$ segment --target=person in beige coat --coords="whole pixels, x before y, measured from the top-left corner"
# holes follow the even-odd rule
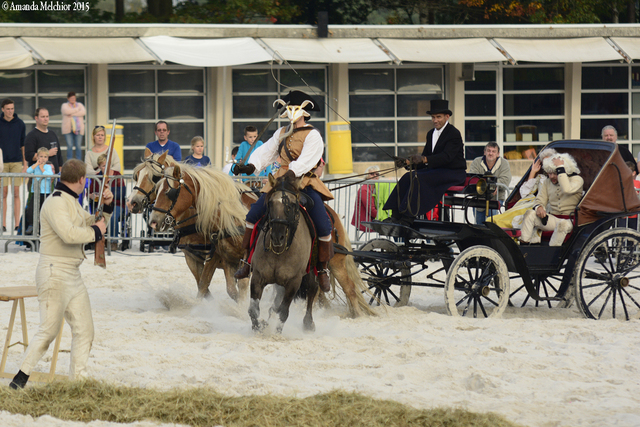
[[[533,209],[525,212],[522,226],[520,244],[533,244],[540,243],[542,231],[554,231],[549,243],[550,246],[561,246],[567,234],[572,231],[573,225],[569,219],[558,218],[557,215],[569,215],[574,211],[582,196],[584,181],[579,175],[580,171],[573,157],[565,153],[561,153],[543,160],[543,169],[548,175],[549,179],[542,184],[535,200]]]
[[[41,321],[38,331],[26,350],[19,371],[9,386],[14,389],[24,388],[33,369],[56,337],[65,318],[72,330],[71,356],[69,378],[73,379],[84,375],[94,335],[93,321],[88,293],[78,269],[86,257],[84,251],[85,244],[102,240],[106,232],[106,226],[113,211],[113,195],[107,187],[103,194],[105,217],[96,222],[95,216],[84,210],[78,202],[78,195],[83,191],[86,181],[86,165],[80,160],[70,159],[62,166],[60,179],[50,197],[43,203],[40,215],[41,233],[40,259],[36,269],[36,282]]]

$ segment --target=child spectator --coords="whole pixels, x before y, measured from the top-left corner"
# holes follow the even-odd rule
[[[230,174],[231,168],[235,163],[235,157],[238,151],[238,145],[231,150],[231,157],[229,160],[225,165],[222,170],[222,172],[226,174]]]
[[[253,126],[247,126],[244,131],[244,141],[240,145],[237,153],[235,159],[235,163],[242,161],[247,153],[255,144],[255,148],[251,152],[263,145],[262,141],[257,141],[258,133],[257,129]],[[257,176],[263,177],[267,177],[271,171],[271,166],[269,166],[257,175],[254,174],[250,176],[256,177]],[[245,160],[244,164],[247,164],[249,162],[250,154],[249,157]],[[232,171],[233,167],[232,168],[228,175],[234,176]],[[244,177],[248,177],[249,175],[242,174],[240,175]]]
[[[39,194],[40,208],[52,190],[52,178],[33,178],[29,197],[26,208],[25,217],[25,223],[26,229],[25,234],[29,235],[33,233],[33,225],[34,207],[35,203],[34,198],[36,194],[36,186],[38,185],[40,190]],[[52,165],[48,163],[49,157],[49,149],[45,147],[42,147],[37,150],[37,158],[36,163],[27,169],[27,173],[31,173],[35,175],[54,175],[54,173]]]
[[[108,235],[114,238],[111,243],[111,251],[117,250],[118,245],[117,238],[119,235],[119,224],[125,209],[126,191],[126,185],[119,172],[114,170],[110,170],[110,176],[115,177],[110,179],[111,192],[113,193],[114,209],[110,221]],[[89,188],[90,202],[91,213],[95,213],[102,183],[101,180],[93,179]],[[106,153],[99,156],[97,161],[100,171],[97,175],[103,177],[106,167],[107,155]]]
[[[192,154],[185,159],[185,163],[193,165],[197,167],[210,166],[211,162],[208,156],[204,156],[204,141],[203,137],[199,136],[194,136],[191,141],[191,150]]]

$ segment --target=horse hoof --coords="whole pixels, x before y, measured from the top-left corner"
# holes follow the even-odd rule
[[[311,322],[304,322],[303,326],[304,328],[304,332],[310,333],[315,332],[315,324],[312,320]]]
[[[262,320],[254,322],[253,321],[252,328],[255,332],[263,332],[265,328],[266,328],[268,324],[266,321]]]

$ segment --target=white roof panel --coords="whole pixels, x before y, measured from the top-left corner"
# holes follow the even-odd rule
[[[494,62],[506,60],[505,56],[500,53],[486,38],[468,38],[466,39],[426,39],[422,40],[408,39],[380,39],[378,40],[402,61],[406,61],[436,63],[443,63]]]
[[[16,39],[12,37],[4,37],[0,39],[0,69],[16,69],[28,67],[34,64],[34,62],[32,54],[16,41]]]
[[[362,63],[391,62],[391,58],[369,38],[353,38],[333,39],[329,38],[315,39],[264,38],[260,39],[281,57],[289,61],[294,61],[316,63]]]
[[[633,59],[640,59],[640,38],[626,37],[611,37],[611,40],[615,42],[621,49]]]
[[[154,61],[153,57],[132,38],[51,38],[23,37],[22,39],[47,61],[53,61],[73,63],[94,63],[98,64],[113,63],[129,63]]]
[[[546,39],[513,39],[499,38],[493,39],[498,43],[517,61],[541,62],[550,63],[593,62],[616,60],[620,60],[624,58],[602,37],[592,37],[588,38]]]

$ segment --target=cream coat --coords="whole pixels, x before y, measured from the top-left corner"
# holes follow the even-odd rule
[[[574,210],[582,196],[584,182],[582,177],[575,175],[570,177],[565,173],[558,174],[558,184],[555,185],[548,179],[541,185],[534,204],[534,210],[540,205],[547,209],[547,213],[555,215],[570,215]]]

